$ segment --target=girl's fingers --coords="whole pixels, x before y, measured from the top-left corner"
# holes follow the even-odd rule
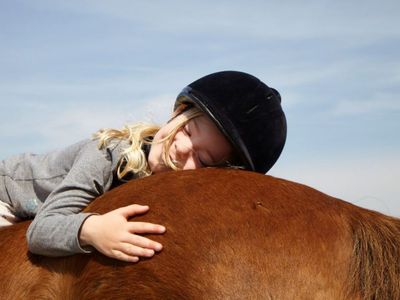
[[[122,214],[125,218],[136,215],[137,214],[142,214],[148,211],[149,210],[149,206],[145,206],[136,204],[132,204],[132,205],[127,206],[117,209],[118,212]]]
[[[118,250],[126,255],[134,257],[152,257],[155,253],[155,251],[151,249],[148,249],[137,246],[127,243],[122,243],[118,245]]]
[[[123,242],[133,245],[143,248],[152,249],[156,251],[161,251],[163,247],[162,244],[159,243],[145,237],[139,236],[140,235],[128,234],[123,240]]]
[[[112,250],[112,252],[109,256],[119,260],[127,262],[131,262],[134,263],[139,261],[139,257],[137,256],[132,256],[125,253],[121,251],[117,250]]]
[[[132,233],[156,233],[160,234],[165,232],[166,230],[166,228],[164,226],[156,224],[145,222],[129,222],[128,227],[128,231]]]

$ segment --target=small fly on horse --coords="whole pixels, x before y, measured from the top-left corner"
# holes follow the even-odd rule
[[[63,258],[48,258],[28,253],[25,236],[29,222],[20,223],[0,230],[1,281],[0,299],[400,299],[400,220],[336,199],[304,185],[272,177],[244,171],[215,169],[203,169],[194,171],[170,172],[132,181],[108,192],[94,201],[86,210],[102,213],[133,203],[148,204],[151,209],[147,214],[134,219],[163,224],[168,228],[164,235],[150,237],[164,244],[164,250],[150,259],[142,259],[136,264],[124,263],[106,257],[96,252],[89,255],[75,255]]]

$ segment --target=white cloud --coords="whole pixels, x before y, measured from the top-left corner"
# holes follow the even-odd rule
[[[145,103],[139,111],[135,111],[134,116],[132,114],[133,120],[139,120],[141,117],[143,121],[148,122],[153,122],[158,124],[162,124],[168,121],[172,114],[174,101],[177,95],[167,94],[159,95],[148,99],[143,102]]]
[[[283,161],[278,163],[270,172],[271,175],[287,179],[308,185],[330,195],[357,205],[382,212],[386,214],[392,215],[400,217],[400,187],[399,183],[400,173],[400,156],[396,153],[382,153],[381,156],[363,156],[342,158],[338,157],[326,158],[317,158],[311,161],[297,162],[289,164]]]
[[[255,1],[206,1],[190,2],[181,0],[163,1],[139,1],[117,0],[112,2],[103,0],[85,0],[57,1],[41,0],[29,4],[43,9],[69,11],[79,14],[97,15],[129,21],[147,28],[164,32],[197,33],[228,34],[241,35],[249,37],[288,39],[327,38],[337,37],[346,38],[357,36],[359,40],[375,40],[380,37],[399,36],[398,25],[398,13],[399,5],[398,1],[386,1],[382,2],[370,1],[348,1],[344,2],[324,1],[310,1],[304,2],[294,1],[277,2]]]
[[[400,99],[398,95],[394,95],[386,93],[379,93],[371,99],[367,99],[357,100],[353,99],[349,100],[341,100],[337,101],[331,112],[334,116],[347,116],[368,114],[387,113],[400,113]]]
[[[171,112],[175,97],[168,95],[157,95],[139,102],[124,102],[118,105],[118,101],[112,101],[105,104],[93,101],[89,102],[77,102],[77,105],[66,104],[61,101],[50,105],[46,102],[24,101],[6,104],[7,110],[3,110],[0,114],[2,119],[1,123],[0,132],[2,138],[0,154],[0,158],[25,151],[40,153],[48,151],[52,149],[62,147],[75,142],[81,139],[90,138],[92,134],[101,128],[121,128],[125,123],[138,122],[153,122],[161,125],[166,122]],[[6,148],[4,143],[8,140],[25,140],[24,148],[19,148],[15,145]],[[15,111],[18,111],[19,117],[15,121]],[[10,149],[14,149],[12,153],[7,152]],[[7,111],[14,111],[11,115]],[[30,145],[26,145],[29,139]]]

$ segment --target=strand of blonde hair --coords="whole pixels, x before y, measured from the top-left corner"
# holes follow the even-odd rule
[[[137,124],[126,125],[121,129],[103,129],[94,134],[94,138],[99,140],[98,147],[101,149],[109,145],[114,140],[125,140],[129,141],[129,146],[123,150],[122,155],[117,167],[117,175],[120,180],[125,177],[128,173],[132,172],[139,177],[147,176],[151,174],[147,161],[146,155],[142,149],[144,144],[150,144],[153,137],[160,128],[158,125],[142,123],[135,123]]]

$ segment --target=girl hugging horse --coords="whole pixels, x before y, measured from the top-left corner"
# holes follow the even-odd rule
[[[147,212],[149,207],[135,204],[123,207],[101,215],[81,211],[97,197],[116,186],[133,179],[167,171],[197,169],[211,166],[218,167],[240,168],[264,174],[271,168],[280,155],[286,141],[286,121],[278,92],[250,74],[234,71],[224,71],[208,75],[193,82],[183,89],[176,99],[171,120],[162,127],[141,123],[125,126],[122,130],[108,129],[98,131],[93,138],[81,141],[65,148],[42,155],[24,154],[8,158],[0,162],[0,226],[9,226],[21,220],[34,219],[27,231],[28,248],[32,253],[48,256],[65,256],[77,253],[89,253],[95,249],[109,257],[129,262],[137,262],[140,257],[151,257],[163,248],[161,244],[143,236],[148,233],[161,234],[167,229],[161,225],[145,222],[127,221],[130,217]]]

